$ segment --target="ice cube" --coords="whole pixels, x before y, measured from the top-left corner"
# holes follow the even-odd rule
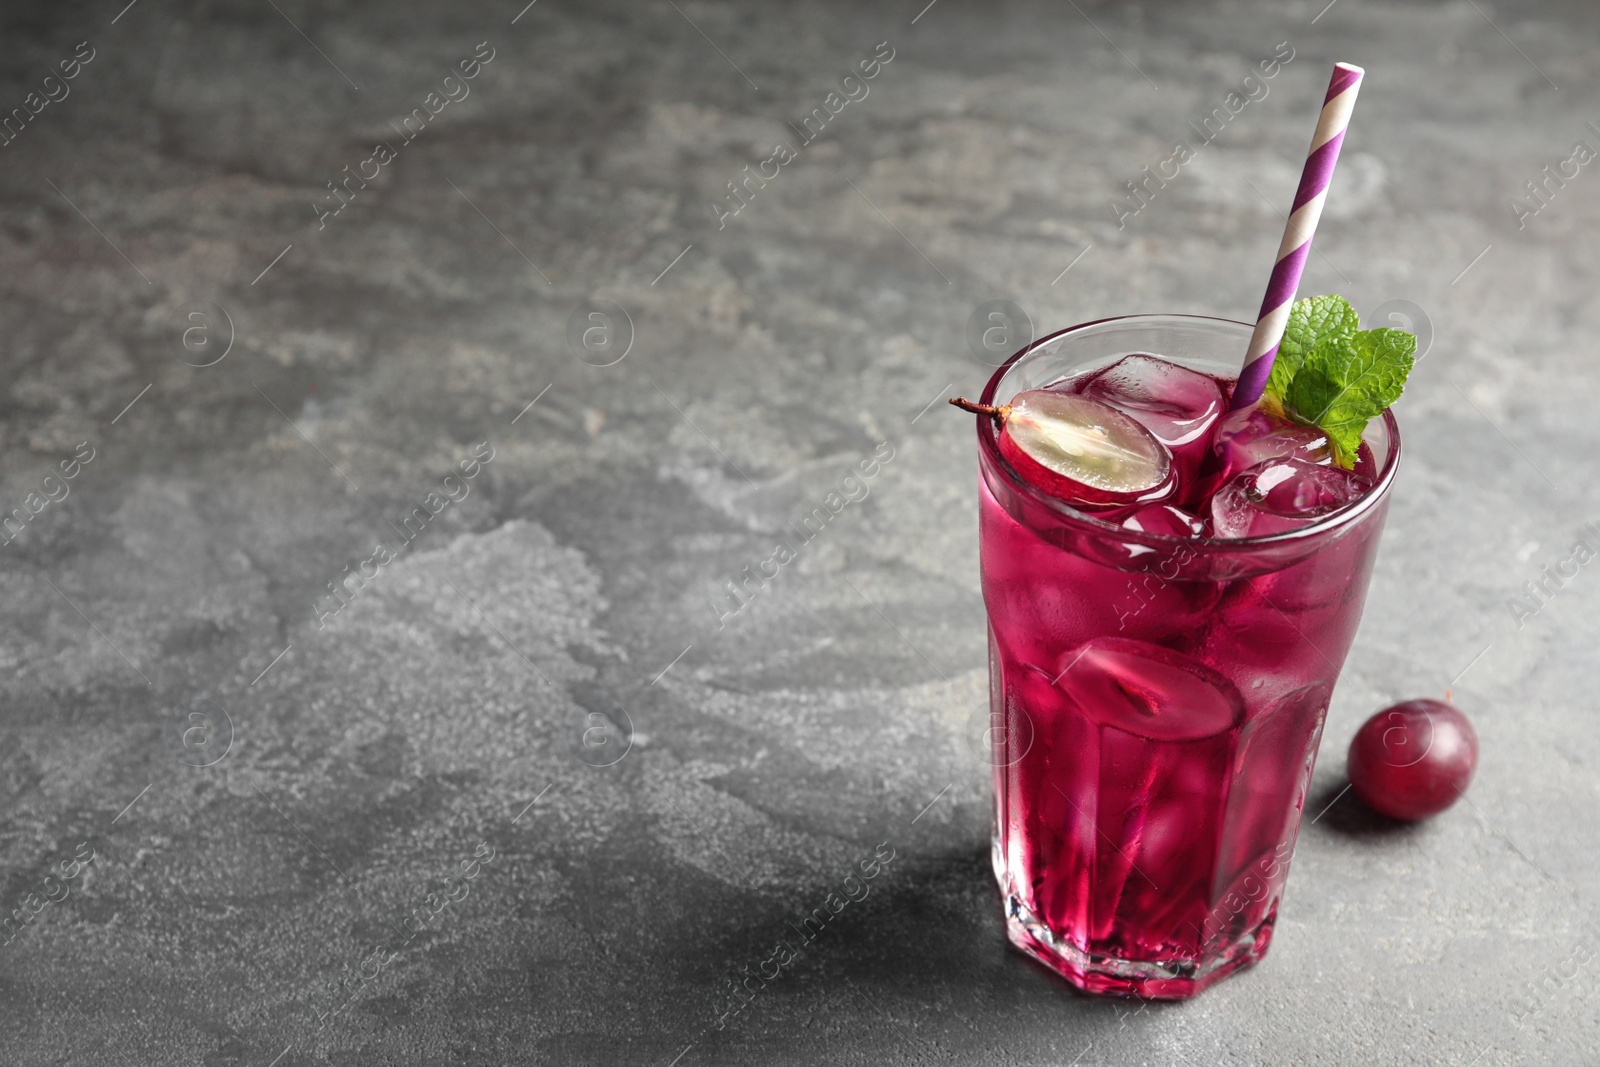
[[[1264,460],[1233,477],[1211,498],[1212,534],[1223,539],[1267,536],[1303,527],[1357,500],[1371,488],[1370,480],[1356,473],[1331,466],[1321,466],[1294,458]]]
[[[1118,928],[1139,930],[1164,943],[1183,936],[1188,922],[1198,922],[1205,905],[1235,741],[1245,710],[1240,693],[1224,676],[1198,660],[1151,642],[1100,636],[1064,655],[1055,686],[1066,698],[1031,757],[1040,757],[1025,783],[1049,810],[1053,821],[1028,831],[1053,845],[1049,867],[1037,871],[1038,896],[1060,931],[1084,931],[1091,939],[1113,939]]]
[[[1220,473],[1219,483],[1264,460],[1276,458],[1293,458],[1324,466],[1334,465],[1334,455],[1325,432],[1318,428],[1293,422],[1279,415],[1256,406],[1229,413],[1219,421],[1212,442],[1212,447],[1220,461],[1210,468]],[[1356,473],[1374,481],[1378,474],[1371,448],[1364,441],[1360,446],[1354,466]]]
[[[1151,741],[1192,741],[1213,736],[1238,726],[1244,715],[1243,700],[1235,686],[1217,671],[1198,660],[1168,648],[1128,638],[1097,637],[1065,655],[1056,683],[1090,720]]]
[[[1333,465],[1333,455],[1325,433],[1316,428],[1297,424],[1269,413],[1257,405],[1227,414],[1218,424],[1213,443],[1227,478],[1269,459],[1292,458],[1322,466]]]
[[[1140,532],[1186,538],[1200,535],[1205,527],[1198,518],[1183,509],[1167,504],[1158,504],[1142,508],[1122,520],[1123,527]]]
[[[1254,872],[1262,883],[1272,884],[1278,866],[1286,874],[1287,864],[1280,855],[1278,864],[1262,863],[1262,856],[1272,856],[1280,843],[1293,841],[1331,693],[1330,683],[1318,682],[1292,692],[1252,717],[1241,733],[1239,747],[1230,776],[1232,784],[1226,810],[1218,871],[1220,887]]]
[[[1181,482],[1188,480],[1196,471],[1206,451],[1212,427],[1222,415],[1226,405],[1221,384],[1212,377],[1153,356],[1132,354],[1091,376],[1078,390],[1084,395],[1098,399],[1135,418],[1172,452]]]

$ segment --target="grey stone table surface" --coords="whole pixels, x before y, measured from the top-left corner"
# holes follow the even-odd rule
[[[0,1062],[111,1064],[743,1064],[1588,1063],[1598,1054],[1600,755],[1594,709],[1600,578],[1575,543],[1594,544],[1600,193],[1600,11],[1581,3],[1218,0],[1202,3],[661,3],[100,0],[5,5],[0,53],[1,509],[12,517],[0,553],[0,888],[13,923],[0,950]],[[987,687],[971,424],[937,403],[991,372],[965,335],[976,306],[1012,300],[1039,330],[1137,310],[1253,315],[1332,61],[1370,71],[1302,291],[1343,291],[1365,314],[1416,323],[1429,346],[1400,409],[1407,449],[1363,626],[1335,698],[1275,945],[1268,960],[1184,1005],[1086,999],[1006,946],[988,861],[988,771],[972,745]],[[1478,726],[1484,756],[1468,802],[1421,826],[1387,825],[1342,792],[1347,739],[1378,706],[1447,689]],[[735,1015],[731,986],[873,855],[893,856],[815,941]],[[834,501],[824,533],[800,545],[792,524]]]

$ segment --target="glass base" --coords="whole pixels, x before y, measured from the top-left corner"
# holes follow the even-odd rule
[[[1130,996],[1146,999],[1183,1000],[1193,996],[1236,971],[1243,969],[1264,957],[1270,944],[1276,916],[1276,907],[1260,923],[1225,946],[1208,951],[1204,959],[1133,960],[1088,952],[1055,936],[1015,895],[1005,895],[1007,933],[1012,944],[1054,971],[1085,993],[1101,995]]]

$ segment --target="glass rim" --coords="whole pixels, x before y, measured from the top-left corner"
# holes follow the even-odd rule
[[[976,417],[979,448],[983,458],[1003,474],[1017,490],[1048,508],[1054,515],[1090,534],[1114,534],[1118,539],[1167,551],[1179,546],[1204,546],[1208,552],[1246,552],[1264,547],[1284,545],[1315,538],[1355,523],[1383,501],[1396,476],[1401,449],[1399,427],[1391,408],[1381,414],[1389,434],[1389,455],[1371,490],[1354,503],[1322,517],[1303,527],[1264,536],[1241,538],[1187,537],[1133,530],[1094,516],[1038,489],[1019,474],[1000,452],[994,419]],[[1081,332],[1112,323],[1157,327],[1193,323],[1222,323],[1253,330],[1253,324],[1214,316],[1173,313],[1155,313],[1107,317],[1077,324],[1032,341],[998,367],[985,386],[979,402],[992,405],[1000,383],[1015,363],[1044,346]]]

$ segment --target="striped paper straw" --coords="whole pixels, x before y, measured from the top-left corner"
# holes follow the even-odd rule
[[[1230,405],[1232,411],[1259,401],[1269,378],[1327,194],[1328,189],[1364,72],[1363,68],[1343,63],[1336,63],[1263,302]]]

